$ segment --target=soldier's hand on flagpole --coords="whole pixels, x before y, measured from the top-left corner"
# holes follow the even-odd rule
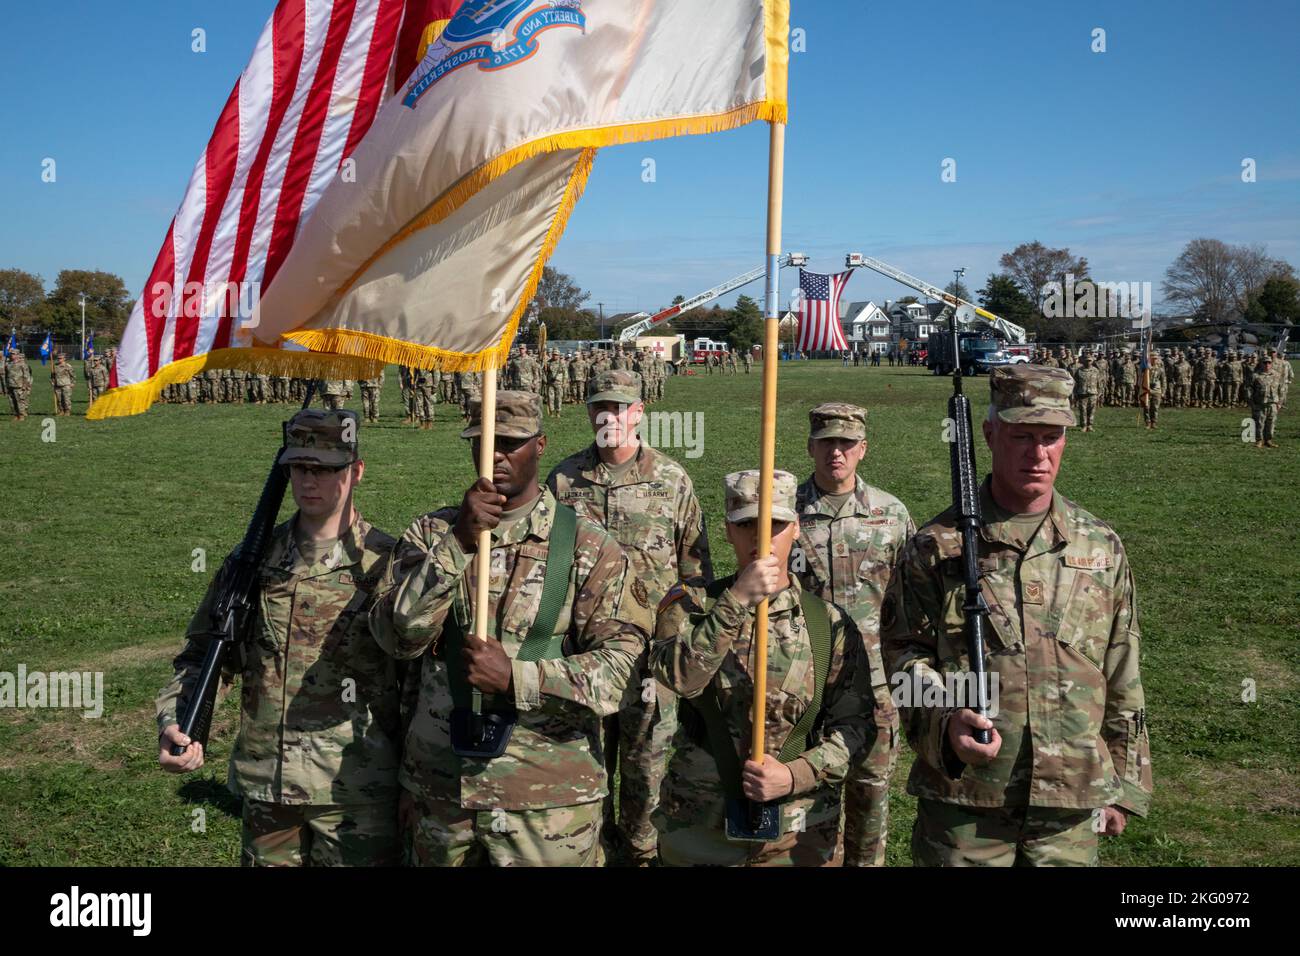
[[[465,493],[453,531],[463,550],[467,553],[476,552],[479,531],[495,529],[499,525],[506,498],[497,492],[489,479],[480,477]]]
[[[479,690],[488,693],[503,694],[512,693],[512,667],[511,660],[500,643],[494,639],[480,640],[467,640],[462,649],[462,656],[468,681]]]
[[[755,560],[742,571],[731,588],[737,599],[751,607],[758,605],[762,600],[776,594],[781,588],[781,570],[777,559],[773,554],[767,557]]]
[[[752,760],[746,760],[742,770],[742,788],[746,798],[756,802],[767,802],[785,797],[793,793],[794,781],[793,775],[789,767],[770,754],[765,754],[761,764]]]
[[[948,740],[955,754],[964,763],[977,766],[987,765],[997,756],[1001,745],[1001,738],[992,721],[968,708],[964,708],[954,712],[950,718],[947,730]],[[989,744],[981,744],[974,738],[974,732],[980,729],[991,730],[991,739]]]
[[[202,744],[189,738],[181,732],[178,724],[171,724],[159,734],[159,764],[165,771],[172,773],[185,773],[201,768],[204,763],[204,750]],[[179,756],[172,756],[171,751],[172,745],[179,745],[188,748]]]

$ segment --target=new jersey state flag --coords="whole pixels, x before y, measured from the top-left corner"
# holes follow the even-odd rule
[[[353,156],[352,174],[331,180],[266,292],[254,337],[267,348],[285,341],[316,351],[429,368],[476,370],[502,366],[521,317],[588,178],[595,152],[601,146],[731,129],[755,120],[787,121],[788,0],[468,0],[459,6],[402,89],[384,104]]]

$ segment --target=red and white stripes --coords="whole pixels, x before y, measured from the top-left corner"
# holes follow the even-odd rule
[[[240,335],[241,320],[271,282],[323,190],[365,134],[390,87],[394,48],[407,4],[402,0],[279,0],[218,119],[124,333],[110,384],[114,388],[148,380],[169,363],[248,342]]]
[[[851,270],[829,276],[800,269],[800,324],[798,346],[800,351],[848,350],[839,317],[839,307],[840,299],[851,276]]]

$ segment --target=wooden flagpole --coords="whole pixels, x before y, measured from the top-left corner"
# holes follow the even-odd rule
[[[495,411],[497,394],[497,368],[491,367],[483,372],[480,449],[478,465],[480,478],[492,479],[494,466],[495,424]],[[474,633],[477,638],[486,641],[488,632],[490,562],[491,558],[491,530],[484,530],[479,533],[476,556],[476,576]]]
[[[771,549],[771,524],[775,450],[775,435],[779,334],[779,259],[781,244],[785,124],[772,123],[770,127],[768,211],[768,224],[766,246],[766,299],[765,304],[760,465],[760,491],[757,552],[760,557],[769,556]],[[762,763],[765,749],[765,732],[768,632],[768,602],[765,598],[757,607],[755,627],[754,704],[752,724],[751,760]]]

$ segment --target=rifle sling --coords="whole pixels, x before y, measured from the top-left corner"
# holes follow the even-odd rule
[[[829,668],[832,646],[829,620],[825,604],[820,598],[805,590],[801,590],[800,603],[813,654],[815,686],[813,700],[787,736],[778,754],[780,762],[788,763],[800,756],[807,748],[808,737],[821,710]],[[688,700],[704,723],[710,750],[715,761],[724,792],[729,799],[740,799],[743,795],[741,784],[741,762],[720,707],[714,681],[710,682],[698,698]],[[709,597],[715,599],[736,580],[734,575],[714,582],[707,590]]]
[[[536,661],[561,657],[564,635],[553,633],[568,592],[569,578],[574,559],[576,539],[576,512],[570,507],[557,504],[549,540],[549,550],[539,607],[530,629],[514,658],[521,661]],[[444,629],[445,661],[454,704],[459,708],[470,708],[480,694],[468,682],[460,652],[466,636],[466,625],[453,613],[448,616]]]

